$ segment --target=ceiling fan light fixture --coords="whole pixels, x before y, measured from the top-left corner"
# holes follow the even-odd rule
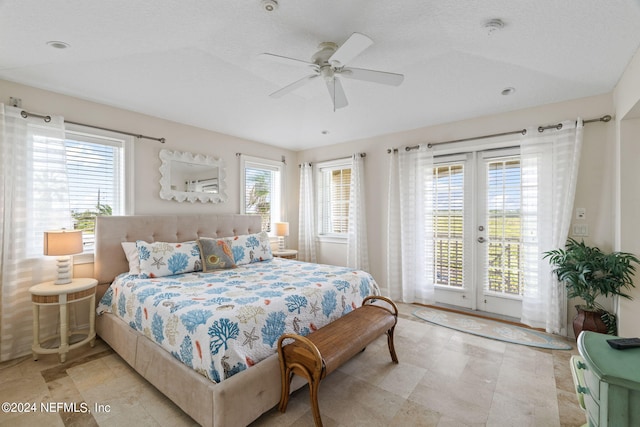
[[[278,4],[276,0],[262,0],[261,4],[263,9],[268,12],[273,12],[278,9]]]
[[[335,73],[331,66],[322,66],[320,70],[320,74],[325,80],[326,81],[332,81],[335,77]]]

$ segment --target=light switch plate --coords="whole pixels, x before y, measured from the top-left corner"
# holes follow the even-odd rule
[[[572,233],[574,236],[585,237],[589,235],[588,230],[588,225],[586,224],[574,224],[573,227],[573,233]]]

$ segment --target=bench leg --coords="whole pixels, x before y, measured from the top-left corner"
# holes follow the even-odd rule
[[[393,362],[397,364],[398,363],[398,359],[395,350],[393,336],[394,338],[394,332],[395,326],[394,326],[386,332],[387,336],[388,345],[391,357]]]
[[[285,374],[281,375],[281,397],[279,405],[279,412],[285,413],[288,402],[290,390],[290,384],[292,380],[293,374],[290,369],[286,369]]]
[[[322,427],[322,423],[318,403],[318,397],[319,385],[322,378],[320,375],[315,375],[311,373],[303,366],[299,364],[295,364],[294,367],[287,367],[285,371],[285,375],[282,375],[282,390],[279,408],[280,412],[285,413],[288,402],[290,388],[290,384],[294,374],[298,374],[307,380],[310,393],[310,401],[315,424],[316,427]]]
[[[309,382],[310,397],[311,401],[312,409],[315,425],[317,427],[322,427],[322,423],[319,409],[318,400],[319,379],[317,380],[314,379]]]

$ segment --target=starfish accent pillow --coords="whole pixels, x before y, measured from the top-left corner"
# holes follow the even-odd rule
[[[160,277],[192,272],[202,270],[202,263],[199,248],[197,242],[191,241],[179,243],[157,242],[150,243],[140,240],[136,242],[140,264],[140,274],[145,277]]]

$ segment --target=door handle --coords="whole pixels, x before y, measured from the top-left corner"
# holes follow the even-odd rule
[[[480,243],[485,243],[486,241],[486,239],[485,238],[481,236],[482,237],[478,237],[477,240]]]

